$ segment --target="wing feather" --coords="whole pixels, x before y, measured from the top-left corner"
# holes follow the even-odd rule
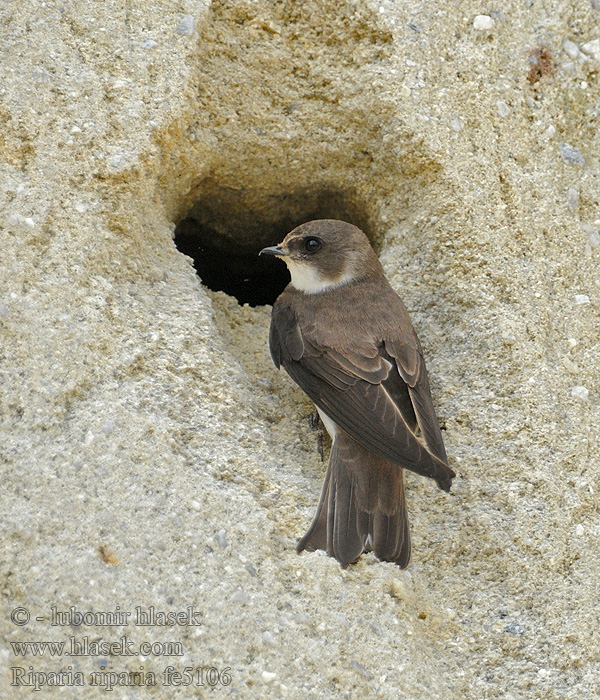
[[[379,347],[372,345],[359,354],[315,345],[303,336],[292,309],[286,305],[275,305],[270,340],[272,356],[276,365],[283,365],[290,376],[305,392],[338,426],[366,448],[399,465],[427,477],[435,479],[443,490],[449,490],[454,473],[448,466],[442,439],[430,394],[426,372],[420,349],[405,342],[386,341]],[[427,447],[420,442],[414,432],[417,423],[421,428]]]
[[[417,421],[429,450],[441,460],[447,464],[447,457],[439,424],[432,400],[427,372],[421,353],[415,350],[406,344],[385,342],[385,347],[389,354],[394,358],[398,371],[406,383],[411,402]]]

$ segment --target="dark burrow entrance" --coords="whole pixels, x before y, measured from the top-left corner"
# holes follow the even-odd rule
[[[286,266],[280,261],[257,255],[263,247],[279,243],[290,230],[304,222],[322,218],[342,219],[358,226],[371,238],[366,217],[355,204],[355,197],[336,189],[300,190],[294,192],[266,195],[250,189],[227,187],[212,183],[203,183],[199,190],[202,194],[176,226],[174,242],[179,251],[193,258],[195,268],[204,285],[215,291],[222,291],[236,298],[240,304],[259,305],[272,304],[290,280]]]

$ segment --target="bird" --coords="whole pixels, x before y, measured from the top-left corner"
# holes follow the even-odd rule
[[[394,562],[401,568],[407,567],[411,556],[411,540],[405,494],[404,468],[435,480],[442,490],[449,492],[455,472],[450,468],[432,398],[422,347],[412,325],[406,307],[385,276],[384,270],[366,235],[355,225],[329,218],[306,222],[290,231],[279,245],[263,248],[259,253],[283,259],[292,279],[273,305],[269,336],[270,355],[277,369],[283,368],[315,404],[333,443],[315,518],[297,546],[297,552],[323,549],[345,568],[371,550],[380,561]]]

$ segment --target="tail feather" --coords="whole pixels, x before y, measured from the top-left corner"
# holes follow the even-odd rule
[[[406,507],[404,507],[401,514],[389,517],[379,511],[375,516],[373,527],[373,551],[380,560],[387,561],[393,561],[401,568],[406,568],[410,560],[411,552],[411,545],[409,528]]]
[[[403,569],[409,564],[411,549],[410,534],[404,490],[403,469],[368,451],[341,430],[334,441],[319,503],[315,517],[309,529],[297,546],[297,551],[323,549],[331,556],[336,558],[344,568],[358,559],[363,552],[372,550],[380,560],[396,562]]]
[[[298,543],[296,550],[299,553],[305,550],[314,551],[317,549],[327,550],[328,507],[331,470],[331,461],[327,469],[316,514],[308,530]]]
[[[357,559],[364,550],[364,537],[358,526],[360,522],[360,511],[358,507],[355,481],[349,472],[340,467],[340,463],[332,463],[332,479],[329,491],[328,516],[327,553],[336,558],[344,568]]]

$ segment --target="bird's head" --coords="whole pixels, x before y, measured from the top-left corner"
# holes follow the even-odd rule
[[[290,271],[292,285],[297,289],[308,294],[313,294],[333,289],[380,271],[380,264],[365,234],[355,226],[342,221],[325,219],[308,222],[292,230],[279,245],[265,248],[259,253],[281,257]]]

